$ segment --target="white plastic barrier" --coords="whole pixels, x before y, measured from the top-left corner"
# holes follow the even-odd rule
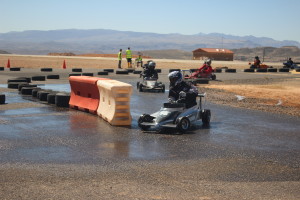
[[[131,120],[132,120],[130,112],[130,99],[132,92],[132,86],[126,83],[114,80],[106,80],[104,81],[98,81],[97,84],[99,90],[100,96],[99,106],[97,110],[97,114],[112,125],[122,126],[131,125]]]

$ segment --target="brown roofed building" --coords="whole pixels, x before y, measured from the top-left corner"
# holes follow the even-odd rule
[[[199,48],[193,51],[193,59],[196,60],[204,60],[208,58],[214,60],[231,61],[233,61],[233,57],[234,53],[231,51],[227,49],[209,48]]]

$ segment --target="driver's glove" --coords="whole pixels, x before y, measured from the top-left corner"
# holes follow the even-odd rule
[[[181,98],[185,98],[186,97],[186,93],[183,91],[182,90],[179,94],[180,99]]]

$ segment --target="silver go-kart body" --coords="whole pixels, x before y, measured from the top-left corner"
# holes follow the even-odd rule
[[[161,92],[164,93],[165,91],[165,85],[161,82],[156,81],[159,79],[155,78],[143,78],[141,82],[137,82],[137,88],[140,92],[151,91]]]
[[[204,125],[208,125],[210,122],[211,114],[210,110],[204,109],[202,107],[202,98],[205,97],[205,94],[199,94],[198,97],[200,97],[199,104],[187,109],[185,108],[185,104],[181,103],[164,103],[163,107],[158,111],[150,115],[148,114],[144,114],[139,117],[138,122],[139,127],[144,131],[149,131],[153,130],[156,131],[161,132],[166,129],[174,129],[180,132],[185,132],[189,130],[192,124],[196,123],[197,121],[202,120]]]

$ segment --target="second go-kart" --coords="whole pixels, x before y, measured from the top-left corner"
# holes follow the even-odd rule
[[[208,74],[204,74],[193,72],[191,71],[193,70],[181,70],[182,73],[185,81],[189,81],[195,84],[198,83],[204,83],[204,84],[209,82],[209,80],[216,80],[216,75],[213,73]]]
[[[152,131],[162,132],[166,129],[173,129],[177,132],[178,131],[182,133],[186,132],[190,130],[191,125],[201,120],[204,125],[209,125],[211,117],[211,113],[209,109],[202,109],[202,98],[205,97],[205,94],[198,94],[198,97],[200,97],[198,105],[196,105],[190,108],[186,109],[184,103],[179,103],[175,102],[165,103],[159,111],[152,114],[144,114],[139,117],[138,122],[138,126],[144,131],[149,131],[154,130]]]
[[[160,92],[164,93],[165,91],[165,85],[161,82],[156,81],[159,79],[155,78],[143,78],[141,82],[137,82],[137,88],[140,92],[149,91],[153,91]]]

